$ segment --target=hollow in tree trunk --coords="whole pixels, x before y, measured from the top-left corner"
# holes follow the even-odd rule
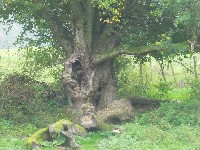
[[[95,59],[96,57],[96,49],[92,50],[89,48],[85,40],[83,32],[79,26],[76,31],[75,38],[75,44],[74,49],[65,62],[65,66],[64,70],[63,77],[64,84],[66,88],[69,104],[72,109],[71,109],[76,115],[76,120],[79,119],[83,112],[80,112],[83,105],[88,103],[92,105],[95,109],[97,111],[107,107],[112,103],[112,101],[116,99],[116,90],[114,73],[113,68],[113,59],[108,59],[100,63],[96,63]],[[102,46],[98,45],[97,46],[98,51],[103,51],[108,48],[104,44],[104,48],[98,48]],[[109,47],[112,44],[108,43]],[[98,43],[101,44],[100,40]]]
[[[101,109],[105,108],[107,106],[112,103],[112,102],[116,97],[116,92],[115,79],[113,70],[112,65],[113,61],[111,60],[105,62],[100,64],[96,65],[91,62],[90,63],[85,60],[87,59],[80,58],[83,57],[77,54],[73,54],[75,55],[71,55],[66,61],[65,64],[65,68],[63,76],[64,81],[65,85],[67,88],[68,97],[70,106],[78,107],[78,108],[85,103],[92,103],[98,110]],[[89,59],[88,59],[89,62],[91,60]]]

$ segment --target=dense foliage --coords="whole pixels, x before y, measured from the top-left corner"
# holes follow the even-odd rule
[[[0,101],[1,103],[0,116],[14,121],[16,123],[32,123],[39,127],[44,126],[50,122],[56,121],[59,118],[64,118],[68,117],[67,112],[65,105],[67,105],[67,101],[62,94],[61,88],[56,90],[44,83],[36,81],[25,75],[15,74],[6,77],[3,82],[0,83],[1,90],[0,91]]]
[[[64,52],[72,46],[74,42],[74,37],[75,31],[73,25],[73,19],[83,21],[86,27],[84,32],[88,32],[86,39],[88,42],[92,40],[89,34],[89,30],[91,30],[94,38],[98,31],[93,31],[94,26],[109,26],[108,31],[118,37],[118,42],[123,45],[138,47],[156,43],[164,48],[168,49],[171,43],[183,42],[190,40],[196,46],[198,45],[199,29],[199,16],[198,12],[199,4],[196,0],[190,1],[183,0],[177,1],[172,0],[146,1],[136,1],[132,2],[123,0],[102,1],[90,0],[81,2],[77,1],[72,4],[71,1],[33,1],[35,0],[25,1],[21,0],[15,1],[5,1],[7,0],[1,2],[0,7],[2,22],[12,26],[12,23],[16,22],[23,25],[23,31],[16,42],[19,43],[23,43],[29,53],[28,53],[27,58],[34,58],[37,67],[38,63],[43,66],[50,66],[61,62],[60,59],[64,56]],[[178,45],[171,48],[173,49],[166,53],[164,57],[167,57],[173,53],[173,55],[177,55],[181,53],[185,53],[185,49],[180,52],[181,46]],[[92,22],[88,21],[89,18],[85,19],[88,13],[94,13],[93,15],[97,18],[96,24],[92,25]],[[33,39],[26,36],[27,32],[33,33],[35,36]],[[162,53],[160,54],[153,54],[153,56],[159,59],[163,58]],[[93,7],[98,10],[96,15],[95,12],[90,12],[90,7]],[[61,39],[66,39],[65,48],[63,48],[63,44],[61,44]],[[85,2],[85,7],[79,7],[83,10],[77,11],[79,5],[84,5]],[[38,47],[42,49],[33,49],[33,47]],[[82,16],[79,16],[80,11],[82,11]]]

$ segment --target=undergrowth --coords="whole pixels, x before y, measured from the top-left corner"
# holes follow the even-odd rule
[[[126,150],[130,149],[139,150],[156,150],[154,149],[161,150],[190,150],[195,150],[199,149],[200,145],[199,141],[200,139],[200,128],[198,127],[194,127],[186,125],[177,126],[177,127],[170,128],[166,130],[161,129],[159,126],[151,125],[147,125],[143,126],[135,123],[134,124],[130,123],[129,124],[123,125],[123,133],[119,135],[109,137],[108,139],[103,139],[98,145],[98,149],[103,150]]]
[[[198,100],[193,100],[193,101],[182,103],[173,103],[175,102],[167,103],[163,103],[156,111],[145,114],[140,118],[138,118],[132,122],[122,125],[121,127],[123,131],[121,134],[118,134],[105,139],[101,140],[96,149],[105,150],[126,150],[130,149],[139,150],[153,150],[158,149],[167,150],[171,149],[182,150],[198,150],[200,147],[199,139],[200,141],[200,117],[198,112],[200,111],[200,104]]]
[[[143,114],[142,118],[136,119],[139,124],[144,125],[150,124],[151,125],[155,125],[162,126],[166,125],[175,126],[179,126],[183,124],[186,125],[196,126],[196,125],[200,126],[200,118],[199,114],[200,110],[200,105],[199,100],[190,100],[192,101],[182,102],[176,102],[164,103],[155,111],[151,112],[147,114]]]
[[[67,108],[66,110],[67,101],[64,97],[61,88],[55,89],[43,82],[39,82],[25,75],[17,74],[13,74],[6,77],[0,84],[1,89],[0,92],[0,116],[6,119],[14,121],[16,123],[31,123],[39,127],[45,126],[49,123],[53,123],[59,119],[68,117]]]
[[[27,124],[14,124],[13,122],[6,120],[2,118],[0,118],[0,150],[28,150],[29,148],[26,143],[26,138],[28,137],[36,131],[37,129],[34,125],[26,123]]]

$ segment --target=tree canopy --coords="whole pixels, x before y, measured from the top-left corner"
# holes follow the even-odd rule
[[[27,1],[21,0],[14,1],[10,0],[3,0],[1,3],[1,18],[3,18],[2,22],[12,25],[15,22],[19,23],[23,25],[23,31],[17,42],[22,43],[27,43],[24,41],[28,41],[28,47],[42,47],[46,44],[50,45],[60,51],[60,47],[66,53],[70,52],[73,46],[75,30],[74,32],[74,24],[78,22],[82,23],[84,27],[84,33],[86,41],[91,50],[96,44],[91,42],[95,40],[101,31],[108,32],[118,37],[118,42],[122,45],[126,45],[126,47],[136,47],[148,45],[154,43],[160,44],[159,42],[164,38],[160,35],[166,36],[165,35],[172,39],[172,43],[183,42],[190,40],[197,40],[199,33],[198,26],[199,28],[199,2],[196,0],[189,1],[185,0],[174,1],[176,0],[169,0],[147,1],[143,0],[139,1],[135,0],[134,1],[126,0],[114,0],[110,1],[104,0],[96,1],[98,0],[84,0],[80,1],[78,0],[74,1],[70,0],[61,1],[37,0],[31,0]],[[25,36],[26,31],[35,34],[36,39],[30,39]],[[101,34],[102,38],[105,35]],[[48,45],[49,51],[51,49]],[[59,52],[57,50],[54,54]]]

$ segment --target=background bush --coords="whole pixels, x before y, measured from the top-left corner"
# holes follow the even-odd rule
[[[39,82],[25,75],[17,74],[13,74],[7,76],[4,81],[0,83],[1,90],[0,91],[0,101],[1,105],[0,112],[0,116],[10,120],[11,118],[15,122],[21,123],[22,122],[27,122],[32,123],[38,126],[46,125],[48,123],[56,121],[58,118],[67,117],[67,108],[66,110],[67,101],[63,95],[62,88],[57,86],[57,90],[51,86],[50,86],[43,82]]]
[[[200,81],[198,80],[194,80],[193,82],[192,80],[190,87],[191,85],[191,90],[190,95],[192,99],[200,99]]]

